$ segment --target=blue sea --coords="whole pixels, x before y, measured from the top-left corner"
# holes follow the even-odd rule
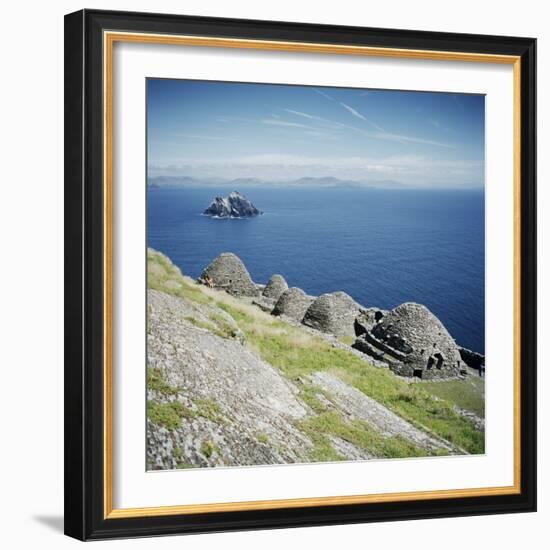
[[[213,219],[200,215],[216,195],[226,196],[232,189],[207,186],[175,189],[148,189],[148,245],[166,254],[187,275],[196,278],[211,261],[222,252],[233,252],[241,258],[256,282],[265,283],[273,273],[282,273],[290,286],[296,286],[313,295],[340,290],[345,291],[361,304],[389,309],[408,301],[422,303],[437,315],[460,345],[484,353],[484,195],[483,191],[386,190],[343,188],[256,187],[240,189],[264,214],[252,219]]]

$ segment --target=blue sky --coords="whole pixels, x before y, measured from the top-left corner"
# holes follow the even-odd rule
[[[189,176],[203,179],[252,177],[275,182],[283,182],[305,177],[330,177],[368,182],[393,181],[413,187],[482,187],[484,182],[484,96],[477,95],[278,85],[178,80],[147,79],[148,176]]]

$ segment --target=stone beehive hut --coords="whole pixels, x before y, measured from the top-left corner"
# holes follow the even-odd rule
[[[458,346],[438,318],[424,306],[416,303],[405,303],[385,314],[368,330],[360,336],[375,348],[397,360],[400,364],[396,372],[402,375],[423,378],[440,378],[457,376],[463,368]]]
[[[383,310],[379,308],[372,307],[363,309],[361,311],[354,321],[354,327],[356,336],[360,336],[367,332],[371,331],[372,329],[388,312],[387,310]]]
[[[203,283],[209,281],[216,288],[222,289],[235,296],[257,296],[259,292],[257,287],[250,277],[250,275],[242,261],[234,253],[222,253],[204,270],[199,279]]]
[[[298,321],[302,321],[304,314],[315,299],[305,294],[303,290],[295,287],[293,287],[284,292],[277,301],[272,312],[273,315],[284,315]]]
[[[318,297],[311,305],[306,312],[303,319],[304,324],[320,331],[338,336],[354,336],[354,322],[362,307],[354,301],[347,293],[341,291],[337,292],[324,294]]]
[[[289,289],[287,282],[282,276],[278,274],[273,274],[263,291],[263,296],[271,300],[277,301],[284,292]]]

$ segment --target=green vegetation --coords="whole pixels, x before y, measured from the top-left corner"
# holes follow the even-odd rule
[[[311,458],[320,461],[330,461],[342,459],[330,444],[330,436],[339,437],[376,456],[394,457],[421,456],[426,453],[400,437],[385,438],[364,422],[343,420],[330,406],[330,396],[307,382],[307,375],[320,371],[328,371],[385,406],[420,429],[444,438],[469,453],[484,453],[484,435],[468,420],[453,410],[454,403],[470,410],[481,411],[483,398],[474,394],[480,388],[460,386],[461,381],[410,384],[385,369],[377,368],[344,349],[337,349],[321,337],[285,323],[243,300],[239,300],[225,293],[204,287],[185,277],[161,254],[150,251],[148,286],[202,304],[216,305],[232,317],[246,337],[247,346],[291,380],[298,383],[301,389],[300,398],[315,413],[298,427],[314,441],[315,448]],[[202,414],[208,419],[213,411],[197,404],[198,410],[208,410]],[[212,320],[220,331],[218,320]],[[211,418],[219,418],[215,412]],[[432,393],[441,397],[436,400]]]
[[[299,397],[302,401],[312,409],[317,415],[328,411],[329,409],[326,400],[330,401],[330,399],[325,391],[312,384],[302,386]],[[323,396],[325,399],[321,400]]]
[[[202,443],[201,448],[201,453],[208,458],[210,458],[214,453],[221,454],[218,446],[210,440],[207,440]]]
[[[355,341],[355,337],[353,336],[340,336],[338,339],[340,342],[346,345],[351,346]]]
[[[237,330],[225,319],[220,315],[213,314],[209,316],[212,322],[206,322],[191,316],[186,316],[185,319],[192,323],[195,326],[208,330],[216,335],[226,339],[233,338],[237,335]]]
[[[173,295],[188,299],[203,304],[211,303],[213,300],[202,292],[199,286],[193,283],[191,279],[185,278],[181,272],[167,257],[160,253],[149,249],[147,257],[147,287],[151,289],[158,290]]]
[[[227,420],[221,409],[217,403],[211,399],[200,399],[195,402],[196,408],[196,415],[200,416],[215,423],[222,424],[227,423]]]
[[[267,444],[269,440],[268,436],[265,434],[262,433],[257,435],[257,439],[260,443]]]
[[[323,457],[322,460],[341,460],[331,448],[329,436],[331,435],[347,441],[377,457],[391,458],[414,457],[426,456],[427,452],[423,449],[398,436],[390,437],[385,437],[365,422],[356,420],[350,422],[344,421],[338,412],[325,412],[309,418],[299,425],[314,443],[315,447],[313,454],[316,457]]]
[[[248,344],[267,362],[280,369],[283,374],[293,381],[303,380],[304,376],[319,371],[328,370],[367,395],[373,398],[419,428],[440,436],[470,453],[482,453],[484,449],[484,434],[480,433],[471,422],[453,411],[452,403],[434,399],[427,391],[422,388],[423,384],[410,384],[396,376],[387,370],[376,368],[345,350],[334,348],[322,338],[307,333],[299,328],[288,325],[260,311],[248,312],[254,306],[238,303],[229,303],[224,300],[222,308],[233,316],[246,336]],[[312,409],[316,411],[323,406],[319,401]],[[304,399],[311,399],[311,394]]]
[[[192,418],[195,414],[193,411],[187,408],[178,401],[162,402],[153,399],[148,401],[147,406],[147,412],[149,420],[156,425],[160,425],[169,430],[174,430],[180,427],[183,418]]]
[[[196,466],[191,463],[184,460],[183,456],[183,452],[181,448],[177,446],[173,448],[173,456],[176,460],[176,468],[179,469],[186,469],[193,468]]]
[[[428,392],[454,404],[459,407],[475,413],[480,417],[484,417],[485,411],[485,382],[483,378],[476,375],[472,375],[462,380],[454,380],[435,382],[423,383],[422,386]]]
[[[155,390],[164,395],[175,395],[180,392],[181,388],[177,386],[172,386],[166,381],[164,373],[160,368],[147,368],[147,388],[151,390]]]
[[[227,419],[216,402],[210,399],[200,399],[195,402],[193,409],[186,407],[178,401],[163,402],[153,399],[148,401],[148,419],[155,424],[163,426],[170,430],[180,428],[182,418],[194,418],[201,417],[218,424],[227,424]]]

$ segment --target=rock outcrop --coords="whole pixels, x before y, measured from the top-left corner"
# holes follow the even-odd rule
[[[374,315],[375,325],[370,324],[372,317],[359,316],[355,325],[358,338],[353,347],[377,358],[388,358],[389,367],[397,374],[427,379],[453,377],[460,375],[464,369],[458,346],[438,318],[424,306],[416,303],[405,303],[376,319],[376,311]]]
[[[278,316],[283,315],[301,322],[307,310],[314,300],[314,298],[305,294],[303,290],[295,287],[292,287],[284,292],[277,301],[271,314]]]
[[[263,311],[267,313],[271,313],[275,305],[276,301],[262,296],[260,296],[253,299],[252,303]]]
[[[282,377],[276,369],[260,359],[235,339],[219,337],[211,330],[193,322],[190,314],[200,309],[203,315],[216,318],[223,310],[211,311],[212,305],[202,311],[203,305],[153,290],[148,290],[148,318],[147,355],[149,379],[148,394],[147,461],[149,469],[171,469],[196,466],[229,466],[305,462],[313,443],[294,425],[306,416],[308,409],[298,398],[298,389]]]
[[[277,301],[285,291],[289,288],[287,283],[283,276],[278,274],[274,274],[270,279],[264,289],[262,293],[264,297],[272,300]]]
[[[356,418],[362,420],[375,427],[387,436],[400,436],[427,450],[434,451],[442,450],[451,452],[455,450],[449,442],[440,438],[423,432],[376,401],[355,388],[347,384],[333,374],[325,372],[316,372],[311,375],[311,379],[314,384],[329,393],[340,410],[349,418]]]
[[[316,299],[307,310],[303,318],[303,323],[310,327],[326,333],[333,334],[337,336],[354,336],[354,322],[362,307],[347,294],[339,291],[337,292],[323,294]]]
[[[243,218],[254,217],[262,213],[262,212],[253,205],[245,196],[235,190],[226,197],[221,197],[217,196],[203,213],[209,216],[219,218]]]
[[[484,373],[485,367],[485,356],[477,352],[475,352],[466,348],[460,347],[459,350],[462,359],[467,366],[476,370],[481,374]]]
[[[217,288],[225,290],[230,294],[237,296],[258,296],[259,290],[252,280],[248,271],[242,261],[234,253],[222,253],[204,270],[199,279],[199,282]]]

